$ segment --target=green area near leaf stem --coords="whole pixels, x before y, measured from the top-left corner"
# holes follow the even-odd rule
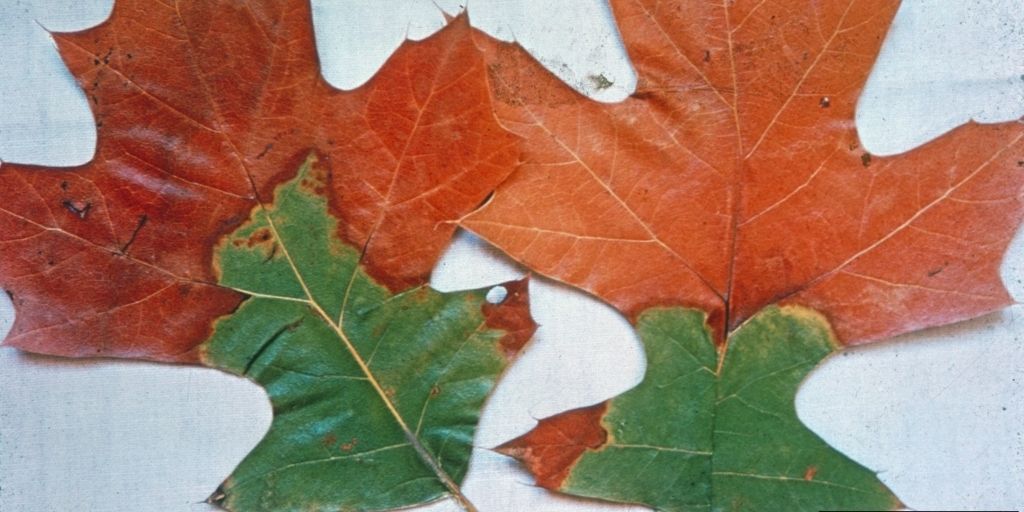
[[[378,510],[405,507],[459,494],[458,485],[466,473],[482,405],[508,361],[499,344],[506,332],[488,327],[483,310],[486,290],[442,294],[423,285],[395,295],[376,283],[359,267],[360,252],[337,238],[338,225],[321,193],[325,179],[312,157],[304,163],[296,178],[278,188],[272,204],[255,209],[249,221],[221,242],[215,256],[221,284],[252,295],[235,313],[220,320],[204,349],[205,363],[251,379],[267,390],[275,414],[269,432],[209,500],[232,511],[331,510]]]
[[[648,369],[642,384],[611,401],[601,424],[608,431],[608,442],[599,449],[585,452],[562,485],[563,492],[614,501],[643,504],[665,511],[762,511],[889,510],[899,507],[899,502],[871,471],[834,450],[799,421],[793,401],[800,383],[817,364],[837,348],[827,321],[815,312],[797,307],[768,307],[731,334],[721,366],[702,312],[680,308],[655,308],[643,313],[636,324],[646,350]]]

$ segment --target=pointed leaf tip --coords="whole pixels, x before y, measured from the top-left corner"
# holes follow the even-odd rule
[[[608,408],[608,402],[603,402],[595,405],[569,411],[541,420],[535,428],[526,434],[503,444],[497,448],[498,452],[514,458],[524,463],[535,477],[537,485],[552,490],[559,490],[578,460],[589,450],[597,450],[608,441],[608,433],[601,422]]]

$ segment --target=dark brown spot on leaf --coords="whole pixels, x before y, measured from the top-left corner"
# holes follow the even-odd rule
[[[88,202],[76,200],[65,200],[61,203],[67,210],[79,218],[84,220],[87,216],[92,207],[92,204]]]
[[[252,233],[248,239],[246,245],[251,248],[255,246],[264,244],[272,240],[273,236],[269,228],[260,228]]]
[[[341,444],[339,447],[342,452],[350,452],[356,447],[358,443],[358,439],[352,438],[349,442]]]
[[[256,159],[261,159],[274,147],[274,143],[270,143],[266,144],[262,151],[256,156]]]
[[[327,448],[333,448],[337,445],[338,439],[333,433],[329,433],[324,436],[322,440],[322,444]]]

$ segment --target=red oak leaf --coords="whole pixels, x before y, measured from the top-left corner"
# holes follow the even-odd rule
[[[424,282],[455,227],[450,221],[466,214],[508,175],[517,155],[516,138],[500,128],[492,113],[482,57],[472,42],[465,17],[426,42],[405,44],[371,82],[349,93],[333,89],[320,77],[307,1],[248,2],[210,1],[174,3],[120,0],[108,22],[81,33],[53,34],[62,56],[86,93],[95,115],[99,139],[94,161],[81,167],[57,170],[5,163],[0,171],[0,286],[13,296],[18,315],[7,344],[31,351],[68,356],[116,356],[171,361],[196,361],[196,346],[209,337],[213,320],[235,309],[246,295],[217,285],[211,255],[218,240],[246,220],[254,206],[270,199],[274,187],[291,177],[312,148],[322,154],[319,165],[328,169],[327,193],[343,240],[363,249],[362,263],[374,278],[396,291]]]
[[[902,505],[871,471],[837,452],[800,423],[792,400],[802,379],[839,344],[860,343],[982,315],[1012,302],[998,275],[1002,256],[1024,213],[1024,122],[985,126],[972,123],[905,155],[873,156],[861,145],[853,120],[857,100],[900,1],[896,0],[675,1],[612,0],[613,9],[639,78],[636,93],[619,104],[597,104],[565,87],[516,46],[485,42],[494,106],[503,125],[524,138],[523,164],[481,209],[461,223],[532,269],[595,294],[631,317],[644,343],[648,364],[646,378],[631,390],[600,404],[542,419],[535,429],[498,449],[523,461],[543,487],[571,494],[670,510],[816,510],[823,508],[894,509]]]
[[[853,122],[856,102],[900,1],[896,0],[762,1],[613,0],[612,6],[640,81],[634,94],[619,104],[590,102],[559,82],[515,46],[489,43],[491,83],[503,125],[526,139],[522,166],[485,206],[462,223],[534,270],[594,293],[634,318],[648,307],[682,305],[707,311],[719,339],[769,304],[800,304],[825,313],[843,344],[859,343],[982,315],[1012,302],[999,277],[1000,259],[1024,212],[1024,123],[983,126],[972,123],[907,154],[889,157],[872,156],[861,144]]]

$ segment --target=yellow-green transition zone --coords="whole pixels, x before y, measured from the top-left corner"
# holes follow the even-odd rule
[[[229,509],[243,511],[336,510],[383,510],[424,503],[447,496],[466,473],[474,431],[485,399],[508,362],[499,342],[506,332],[488,327],[482,310],[486,290],[442,294],[423,285],[395,295],[375,283],[358,265],[360,253],[337,238],[337,223],[319,192],[323,180],[311,159],[303,165],[296,179],[279,187],[272,205],[255,209],[249,221],[220,243],[215,259],[222,284],[251,294],[237,312],[218,321],[213,337],[203,346],[205,363],[247,377],[264,387],[272,402],[274,418],[269,432],[210,500]]]
[[[794,307],[768,307],[732,334],[721,367],[702,313],[682,308],[650,309],[639,318],[637,327],[645,347],[648,364],[645,380],[634,389],[612,400],[601,423],[608,433],[608,442],[599,449],[585,452],[562,485],[563,492],[615,501],[644,504],[665,511],[752,511],[889,510],[900,507],[898,499],[868,470],[830,447],[799,421],[793,401],[799,384],[818,363],[837,348],[826,320],[810,310]]]

